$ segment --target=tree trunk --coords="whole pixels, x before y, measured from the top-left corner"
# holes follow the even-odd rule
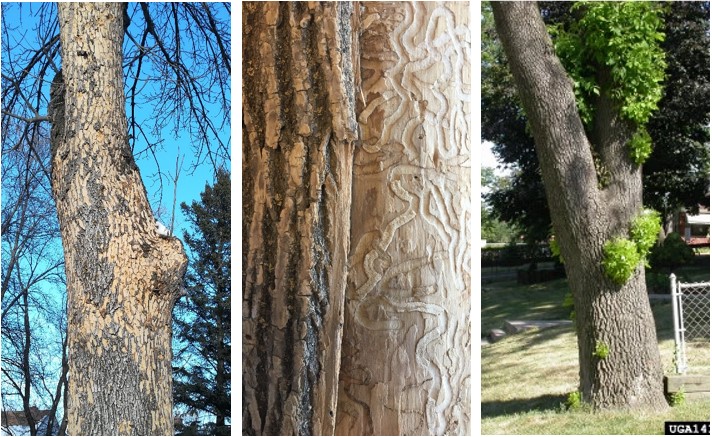
[[[328,435],[333,433],[336,408],[347,256],[349,247],[352,163],[356,134],[354,93],[355,57],[352,3],[305,2],[255,3],[243,3],[243,402],[243,434]]]
[[[468,3],[365,3],[361,4],[360,57],[362,84],[358,111],[362,145],[355,154],[350,257],[336,433],[355,435],[470,435],[470,237],[468,222],[471,216],[469,102],[470,93]]]
[[[24,339],[22,361],[23,381],[24,379],[22,398],[23,404],[23,408],[29,428],[30,435],[36,435],[36,423],[32,413],[32,409],[30,402],[32,376],[30,366],[31,334],[30,325],[30,309],[28,303],[29,288],[23,291],[23,310],[24,332]]]
[[[605,275],[602,265],[604,243],[612,238],[627,235],[631,220],[642,210],[641,168],[629,158],[626,144],[632,134],[631,127],[619,118],[617,108],[603,93],[595,106],[596,116],[591,142],[587,137],[577,111],[572,83],[557,58],[536,4],[521,2],[492,2],[495,21],[534,137],[552,219],[574,298],[579,349],[580,385],[584,400],[599,408],[627,407],[657,409],[666,408],[662,385],[663,377],[654,323],[645,288],[644,270],[641,265],[623,286],[616,285]],[[596,152],[610,173],[610,183],[599,187],[592,150]],[[604,360],[594,356],[597,341],[606,344],[611,352]]]
[[[225,337],[224,331],[221,327],[217,343],[215,347],[218,351],[217,355],[216,370],[215,387],[219,390],[215,395],[218,400],[219,409],[216,414],[216,435],[230,435],[230,427],[226,427],[226,416],[225,411],[230,412],[230,397],[227,392],[226,388],[230,381],[230,375],[226,373],[226,364],[230,366],[230,351],[225,349],[227,349],[224,341]],[[218,310],[217,324],[221,325],[221,321],[225,319],[220,310]],[[221,304],[217,298],[215,304],[218,308]],[[224,309],[229,311],[229,307]]]
[[[121,3],[59,3],[59,15],[63,74],[54,82],[50,112],[52,123],[52,191],[56,202],[64,250],[68,299],[68,351],[69,357],[68,432],[72,435],[109,435],[114,434],[169,435],[173,434],[171,346],[171,319],[173,306],[180,293],[187,260],[179,239],[159,237],[141,178],[128,145],[123,84],[122,53],[123,27]]]

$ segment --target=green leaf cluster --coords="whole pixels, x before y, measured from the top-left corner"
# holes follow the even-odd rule
[[[582,395],[580,391],[570,392],[567,396],[566,403],[566,407],[570,410],[580,410],[583,406]]]
[[[548,242],[551,253],[553,257],[558,257],[561,264],[565,264],[563,256],[560,251],[560,248],[558,242],[555,238],[550,238]]]
[[[646,209],[632,221],[630,232],[631,239],[635,242],[638,253],[645,258],[649,253],[651,249],[657,241],[658,236],[661,226],[661,218],[659,213],[651,209]]]
[[[603,266],[607,276],[619,285],[623,285],[631,276],[640,262],[640,255],[638,254],[636,244],[632,241],[628,239],[620,237],[606,242],[603,248],[604,257],[603,262]]]
[[[669,404],[674,407],[680,406],[684,404],[685,403],[686,395],[683,387],[679,391],[672,393],[669,394],[668,397]]]
[[[644,127],[639,127],[638,129],[632,137],[629,144],[630,157],[636,164],[641,165],[645,162],[652,152],[652,138]]]
[[[600,359],[604,359],[608,357],[610,353],[610,350],[607,344],[602,341],[598,340],[596,341],[595,350],[593,354],[593,355]]]
[[[662,16],[663,10],[653,2],[602,2],[580,1],[572,5],[572,11],[582,13],[582,18],[574,22],[567,28],[561,24],[549,27],[553,38],[557,55],[573,80],[579,113],[584,124],[589,126],[593,120],[593,102],[603,89],[619,104],[621,116],[639,128],[635,140],[630,142],[631,156],[637,164],[641,164],[650,154],[652,147],[650,137],[643,127],[657,108],[663,93],[662,83],[666,69],[665,55],[659,43],[664,39]],[[609,79],[599,73],[604,69],[610,73]]]
[[[660,214],[653,210],[646,209],[632,221],[630,229],[630,239],[619,237],[605,243],[603,250],[604,257],[602,264],[607,275],[618,285],[623,285],[630,277],[641,262],[647,263],[648,254],[655,243],[661,226]]]

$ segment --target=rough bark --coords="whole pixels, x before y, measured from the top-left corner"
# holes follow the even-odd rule
[[[469,97],[470,93],[468,4],[411,2],[377,3],[361,3],[360,52],[361,88],[358,112],[362,145],[355,154],[350,257],[336,433],[354,435],[470,435],[470,237],[468,222],[471,215]]]
[[[349,247],[352,163],[356,134],[354,91],[355,73],[354,15],[352,3],[285,2],[257,3],[243,3],[243,300],[243,434],[316,435],[333,433],[336,408],[347,256]]]
[[[179,239],[159,237],[141,178],[128,145],[123,84],[122,55],[123,25],[121,3],[60,3],[58,7],[63,69],[53,85],[51,107],[52,127],[52,190],[56,202],[64,250],[68,299],[68,343],[69,375],[67,432],[73,435],[171,435],[173,431],[171,357],[171,318],[173,306],[180,293],[187,260]]]
[[[663,396],[662,371],[654,323],[645,288],[644,270],[641,265],[625,285],[619,287],[606,277],[601,264],[603,257],[602,248],[605,242],[614,237],[627,235],[630,222],[640,212],[642,205],[641,168],[628,158],[626,144],[632,133],[632,128],[619,118],[617,108],[603,93],[596,105],[594,132],[589,142],[577,112],[572,83],[557,58],[535,3],[515,2],[492,2],[494,17],[535,141],[555,233],[559,242],[575,304],[580,366],[580,387],[584,399],[597,408],[617,408],[621,407],[663,409],[667,406]],[[596,151],[603,165],[610,173],[610,183],[599,187],[592,150]],[[603,341],[610,349],[610,355],[603,360],[594,356],[596,341]]]

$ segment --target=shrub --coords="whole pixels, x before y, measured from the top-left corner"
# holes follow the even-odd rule
[[[646,286],[648,293],[667,294],[670,292],[670,280],[667,274],[659,272],[652,271],[648,271],[646,274]]]
[[[666,269],[671,270],[691,262],[694,258],[694,253],[692,249],[686,245],[680,234],[673,232],[666,237],[662,245],[653,247],[650,259],[650,264],[654,270]]]
[[[519,245],[514,242],[510,242],[506,247],[485,247],[481,249],[481,259],[482,267],[506,267],[519,266],[527,264],[552,261],[552,256],[547,245]]]
[[[521,250],[519,250],[517,245],[514,241],[510,241],[510,243],[502,250],[501,255],[501,261],[503,265],[510,266],[514,266],[526,262],[525,258],[522,255]]]

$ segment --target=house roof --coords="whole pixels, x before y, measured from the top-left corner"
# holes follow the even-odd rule
[[[705,214],[702,213],[698,215],[691,215],[687,214],[687,223],[690,224],[703,224],[710,225],[711,221],[711,217],[709,213],[709,212]]]
[[[29,426],[24,410],[19,411],[2,411],[2,417],[1,417],[3,426]],[[34,406],[30,407],[30,411],[31,415],[35,422],[39,422],[39,421],[50,413],[50,410],[40,410]]]

